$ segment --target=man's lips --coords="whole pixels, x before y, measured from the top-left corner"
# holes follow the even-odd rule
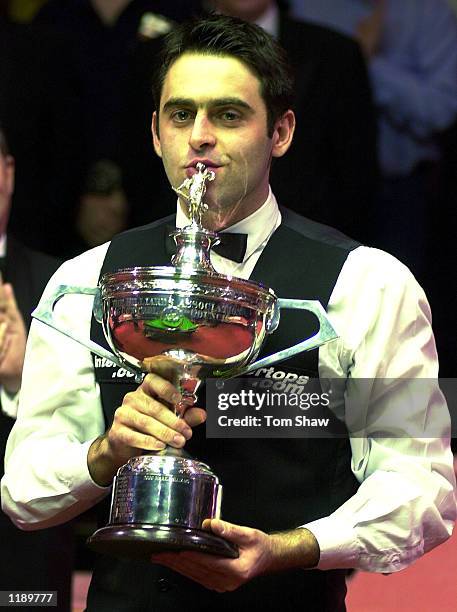
[[[191,161],[185,166],[186,172],[186,176],[189,177],[193,176],[197,171],[196,167],[198,163],[202,164],[208,169],[216,172],[223,166],[214,161],[207,159],[197,159]]]
[[[197,164],[201,163],[202,164],[206,167],[211,169],[216,168],[221,166],[221,164],[216,161],[208,159],[193,159],[193,160],[186,164],[186,168],[196,168]]]

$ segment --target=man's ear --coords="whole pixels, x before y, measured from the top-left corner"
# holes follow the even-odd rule
[[[287,152],[292,142],[296,122],[294,112],[289,109],[276,121],[272,137],[272,157],[281,157]]]
[[[152,117],[152,123],[151,128],[153,140],[153,143],[156,154],[160,157],[162,157],[161,146],[158,131],[158,116],[156,111],[154,111]]]

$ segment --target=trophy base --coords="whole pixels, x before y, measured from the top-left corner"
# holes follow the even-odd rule
[[[239,554],[237,546],[210,532],[203,530],[180,527],[134,524],[136,525],[109,525],[98,530],[87,540],[88,547],[99,553],[113,555],[122,557],[148,560],[152,554],[168,551],[176,551],[189,550],[229,558],[237,558]]]

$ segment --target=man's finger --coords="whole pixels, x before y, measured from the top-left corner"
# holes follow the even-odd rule
[[[2,321],[1,323],[0,321],[0,358],[1,360],[3,356],[7,349],[7,337],[8,325],[6,321]]]
[[[19,310],[17,304],[13,287],[10,283],[5,283],[3,286],[3,307],[5,314],[13,323],[23,318],[22,317]]]
[[[192,438],[192,430],[185,422],[174,415],[166,406],[144,394],[137,391],[126,395],[122,406],[115,411],[114,424],[122,424],[133,430],[145,435],[150,436],[177,448],[182,447],[188,439]],[[145,448],[150,449],[149,445]]]
[[[120,409],[116,412],[114,424],[124,425],[131,431],[141,434],[146,441],[150,438],[159,440],[169,445],[180,447],[184,445],[187,438],[191,437],[192,433],[189,427],[181,433],[176,429],[174,429],[155,418],[151,418],[140,411],[128,409]],[[139,448],[149,449],[150,447],[139,446]]]
[[[223,592],[227,590],[225,587],[226,578],[223,574],[215,573],[206,566],[203,570],[191,560],[187,560],[182,554],[173,554],[161,553],[156,555],[151,555],[151,561],[169,568],[194,581],[209,589],[215,590],[219,592]]]
[[[158,400],[144,393],[139,396],[136,392],[125,396],[125,404],[131,404],[138,412],[148,416],[175,430],[186,434],[190,439],[192,432],[187,422],[180,418],[167,406],[162,403]]]
[[[152,397],[157,397],[169,403],[174,407],[181,399],[181,395],[173,385],[169,381],[155,373],[149,373],[145,377],[141,386],[142,390],[148,395]]]
[[[12,283],[5,283],[3,286],[3,294],[4,300],[13,306],[17,309],[16,299],[15,297],[14,290],[11,284]]]
[[[6,304],[7,302],[4,289],[4,285],[0,283],[0,312],[3,312],[6,308]]]
[[[191,427],[195,427],[205,422],[207,417],[206,411],[201,408],[193,407],[186,410],[183,420]]]
[[[7,321],[0,321],[0,345],[6,335],[8,327],[8,325]]]
[[[176,370],[176,366],[175,361],[164,355],[156,355],[156,356],[143,359],[143,365],[148,372],[156,374],[161,377],[166,379],[169,381],[173,380]]]
[[[229,541],[239,545],[246,545],[252,542],[254,531],[250,528],[237,525],[218,519],[206,519],[203,523],[203,528],[210,530],[215,534],[220,536]]]
[[[136,431],[120,424],[116,429],[115,434],[113,429],[110,429],[107,435],[109,441],[117,445],[120,443],[126,447],[132,448],[140,450],[153,451],[163,450],[167,444],[154,437]]]

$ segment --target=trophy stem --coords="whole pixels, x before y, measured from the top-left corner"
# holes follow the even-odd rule
[[[213,246],[217,245],[220,241],[216,233],[193,225],[190,225],[181,229],[178,229],[171,233],[176,243],[176,253],[172,258],[172,264],[178,269],[184,272],[189,271],[194,273],[197,271],[209,273],[216,273],[210,261],[210,252]]]
[[[183,417],[188,408],[190,408],[197,402],[197,392],[201,382],[198,376],[199,372],[199,366],[193,363],[193,358],[186,354],[185,360],[178,350],[170,350],[165,354],[169,357],[175,360],[175,369],[173,373],[172,383],[179,391],[181,395],[181,400],[175,404],[174,409],[175,414],[181,418]]]
[[[183,418],[186,411],[194,405],[197,399],[196,395],[193,393],[189,393],[184,390],[181,391],[182,395],[182,399],[176,404],[174,409],[175,413],[179,418]]]

